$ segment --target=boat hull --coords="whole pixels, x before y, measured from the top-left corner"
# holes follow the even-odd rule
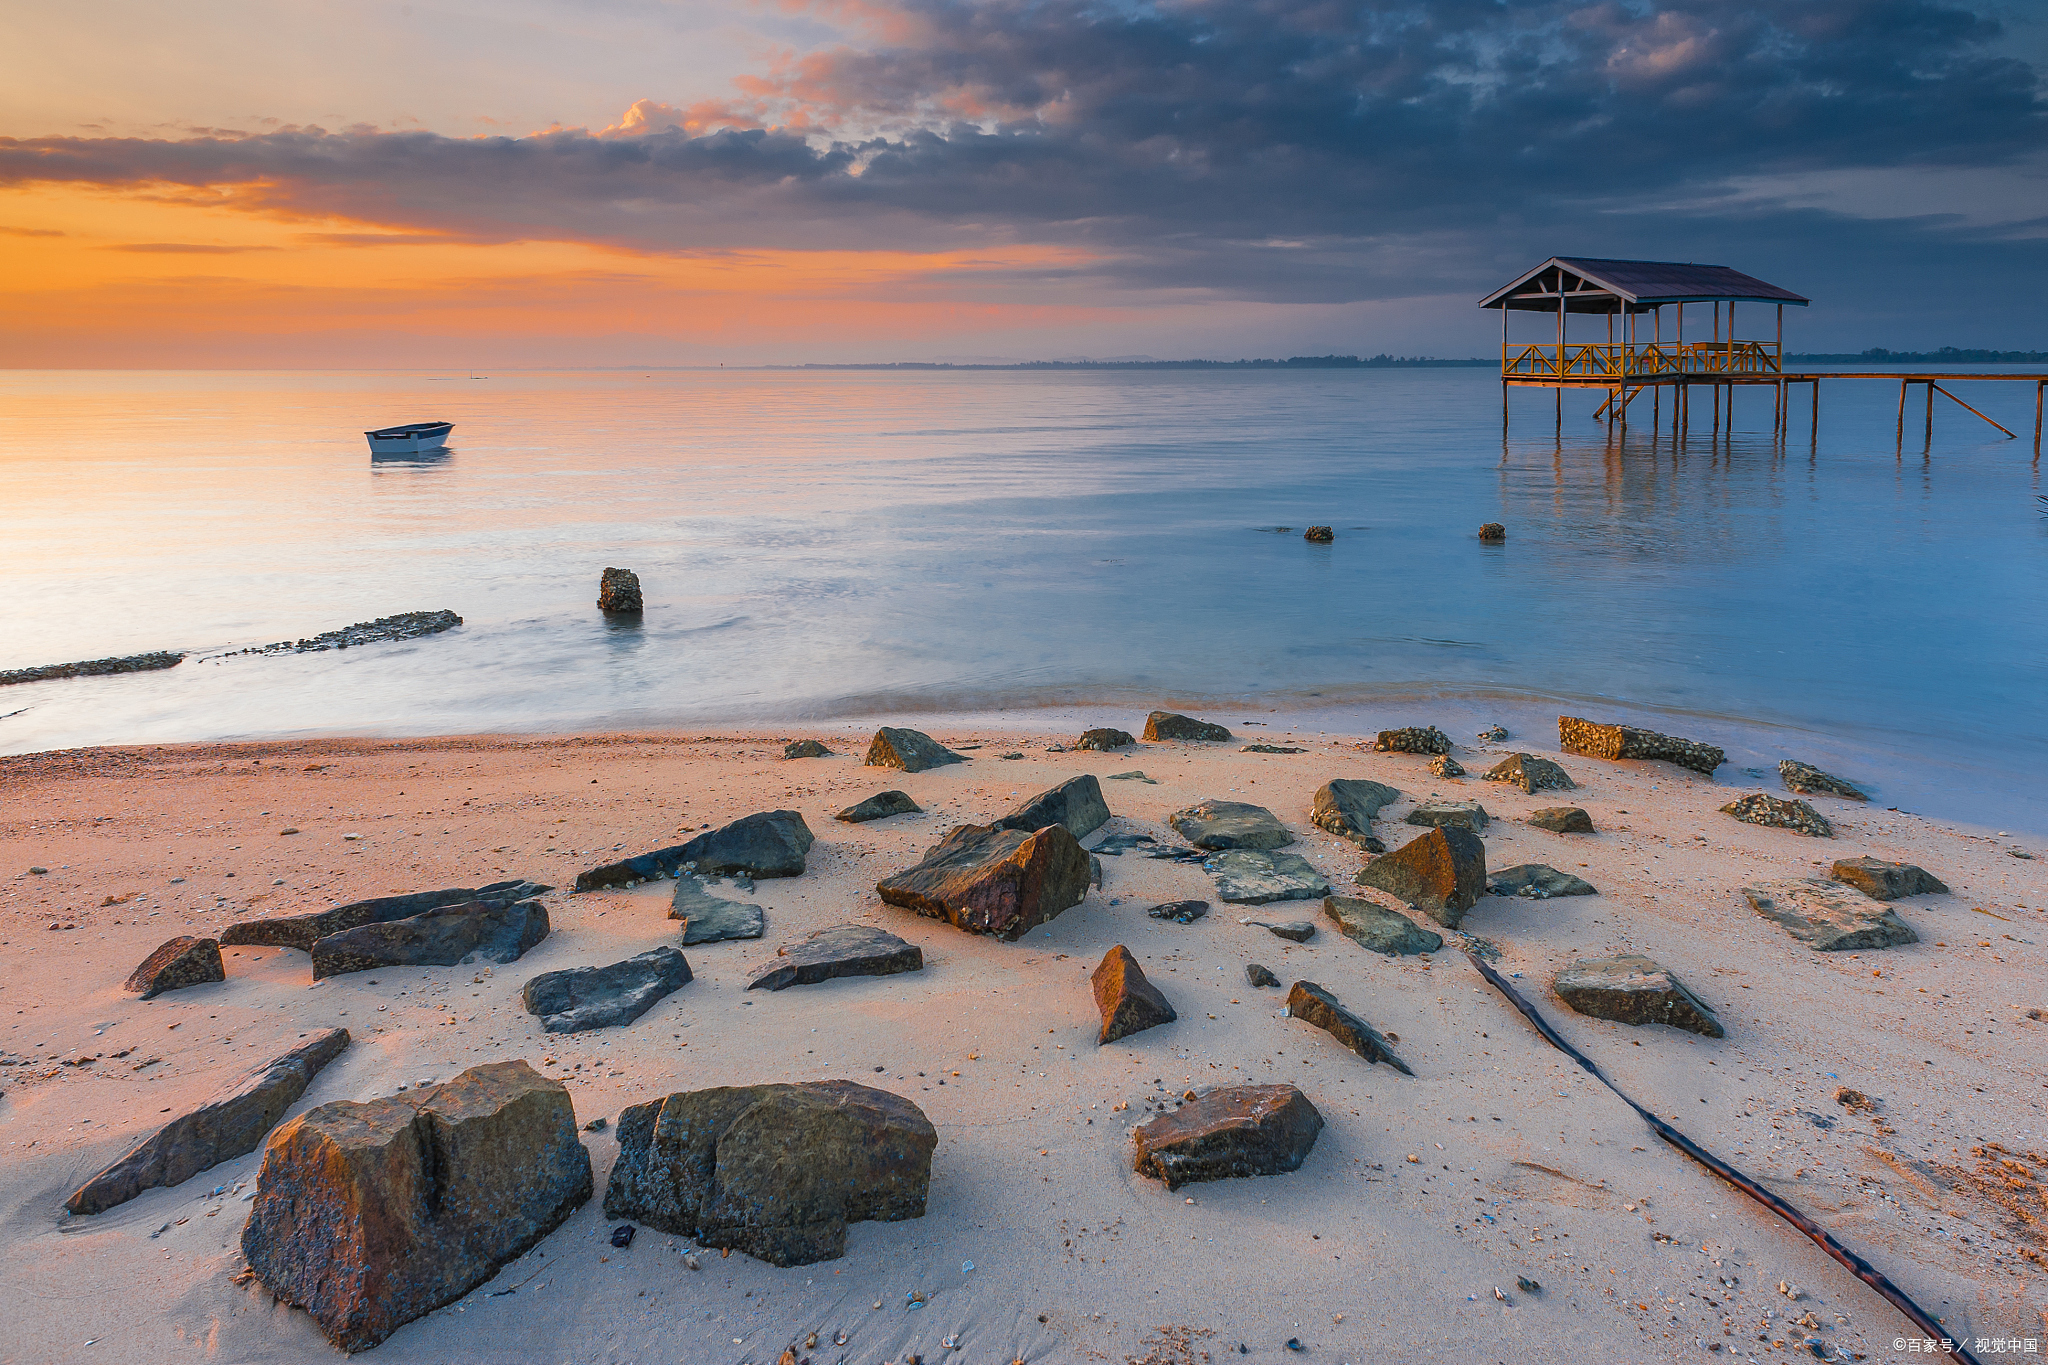
[[[431,452],[442,449],[452,431],[452,423],[430,423],[364,432],[372,455]]]

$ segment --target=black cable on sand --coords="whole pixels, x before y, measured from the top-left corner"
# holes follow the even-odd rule
[[[1651,1126],[1658,1136],[1801,1231],[1859,1279],[1868,1284],[1917,1326],[1922,1336],[1951,1344],[1950,1357],[1973,1365],[1981,1365],[1960,1339],[1955,1339],[1889,1279],[1790,1204],[1701,1147],[1628,1096],[1599,1067],[1570,1044],[1505,979],[1470,950],[1465,956],[1490,984],[1500,991],[1545,1039],[1613,1091]]]

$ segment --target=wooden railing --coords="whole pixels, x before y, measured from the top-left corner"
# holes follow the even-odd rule
[[[1757,341],[1670,343],[1537,343],[1504,345],[1502,352],[1502,377],[1571,381],[1626,380],[1669,375],[1774,374],[1782,371],[1782,357],[1776,344]]]

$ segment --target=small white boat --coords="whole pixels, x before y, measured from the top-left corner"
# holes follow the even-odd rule
[[[454,424],[444,421],[436,421],[400,425],[365,432],[372,454],[417,453],[440,450],[445,444]]]

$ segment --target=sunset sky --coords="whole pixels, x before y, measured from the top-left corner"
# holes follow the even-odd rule
[[[1787,335],[1796,348],[2048,347],[2048,7],[1903,0],[1327,3],[1323,0],[1196,0],[1192,3],[582,0],[104,3],[70,6],[14,2],[0,12],[0,358],[8,366],[677,364],[1128,355],[1236,357],[1330,352],[1486,354],[1499,333],[1476,297],[1552,253],[1728,263],[1815,298]]]

